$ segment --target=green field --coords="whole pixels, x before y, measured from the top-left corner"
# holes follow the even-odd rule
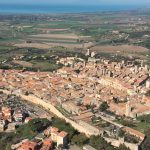
[[[34,56],[48,55],[49,57],[54,54],[58,54],[57,52],[49,53],[49,51],[64,51],[65,55],[61,53],[62,57],[69,55],[65,53],[71,50],[74,54],[70,56],[75,56],[75,53],[80,53],[80,52],[93,47],[96,45],[115,45],[113,46],[126,44],[133,45],[137,45],[145,47],[150,49],[150,42],[148,38],[144,38],[145,35],[150,33],[150,27],[147,21],[150,17],[149,16],[149,12],[143,12],[139,14],[138,12],[104,12],[102,13],[69,14],[63,15],[59,14],[51,15],[15,15],[17,16],[11,15],[0,17],[0,62],[7,60],[8,61],[6,65],[12,66],[11,61],[13,57],[24,55],[25,57]],[[49,62],[46,60],[26,60],[33,63],[33,68],[37,69],[38,67],[42,70],[51,70],[59,68],[54,62]],[[27,41],[37,44],[54,44],[46,53],[44,48],[33,47],[31,48],[27,48],[26,45],[28,45]],[[147,63],[150,67],[150,51],[132,54],[130,55],[143,59],[147,60]],[[112,58],[111,51],[109,54],[104,52],[98,51],[96,55]],[[126,54],[120,53],[117,58],[121,59],[126,57],[131,53]],[[21,48],[17,48],[13,46],[16,44],[26,44]],[[52,37],[37,37],[37,35],[53,35]],[[145,23],[142,25],[138,22],[140,16]],[[67,38],[66,35],[74,35],[79,38]],[[93,43],[88,47],[83,47],[83,43]],[[129,26],[129,20],[133,20],[132,24],[136,26]],[[36,48],[38,52],[34,52]],[[112,33],[116,31],[119,33]],[[58,36],[54,37],[54,35],[58,35]],[[140,42],[138,41],[140,37]]]

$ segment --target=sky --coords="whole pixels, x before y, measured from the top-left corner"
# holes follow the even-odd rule
[[[146,5],[144,6],[149,5],[150,7],[150,0],[0,0],[0,4],[24,4],[28,5],[33,4],[38,5],[36,4],[41,4],[46,5],[44,4],[55,5],[64,5],[62,4],[67,5]]]

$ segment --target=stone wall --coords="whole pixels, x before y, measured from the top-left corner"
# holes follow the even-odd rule
[[[82,133],[86,134],[88,136],[95,135],[99,135],[103,132],[101,131],[95,127],[94,127],[82,121],[76,122],[68,118],[67,118],[61,113],[51,104],[50,103],[50,102],[42,100],[38,98],[33,95],[26,96],[24,95],[17,95],[20,96],[25,100],[29,101],[36,104],[40,105],[49,111],[53,113],[58,117],[65,120],[66,122],[71,124],[75,129]],[[86,124],[86,126],[84,125]]]
[[[22,98],[24,100],[28,101],[37,105],[43,106],[42,107],[56,115],[58,117],[65,120],[66,122],[71,124],[75,129],[82,133],[86,134],[88,136],[95,135],[99,135],[103,133],[104,132],[91,125],[85,122],[80,120],[81,121],[76,122],[66,117],[55,108],[49,101],[45,101],[33,95],[28,95],[28,96],[21,94],[16,94],[16,96],[18,96]],[[4,90],[2,90],[3,92],[7,94],[11,94],[11,92]]]

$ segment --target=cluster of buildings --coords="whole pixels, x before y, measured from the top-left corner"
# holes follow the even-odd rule
[[[72,57],[70,58],[63,58],[59,61],[66,66],[53,73],[45,72],[24,72],[16,70],[0,70],[0,88],[3,88],[11,90],[13,94],[14,93],[33,94],[38,97],[44,100],[47,100],[55,105],[59,104],[70,113],[77,114],[81,115],[82,111],[87,111],[85,106],[89,105],[93,105],[99,107],[102,101],[107,101],[110,107],[110,110],[114,112],[118,115],[125,115],[130,117],[134,117],[145,114],[149,113],[150,109],[150,104],[149,97],[145,95],[150,89],[150,83],[149,74],[150,72],[147,66],[143,66],[141,62],[141,66],[134,65],[134,62],[130,61],[126,62],[112,62],[104,59],[98,60],[91,58],[87,63],[83,60]]]
[[[44,132],[44,135],[48,137],[50,137],[53,142],[57,143],[57,147],[60,145],[64,146],[64,147],[68,145],[68,133],[64,131],[59,131],[59,129],[55,127],[51,127],[47,128]]]
[[[2,106],[0,109],[0,132],[8,132],[15,131],[17,125],[21,125],[23,122],[26,123],[33,118],[30,117],[25,117],[24,112],[23,112],[20,110],[19,109],[14,111],[15,110],[11,109],[11,107]]]
[[[74,63],[77,61],[76,58],[64,58],[59,61],[66,66],[71,66],[69,67],[64,67],[56,72],[62,77],[69,78],[71,82],[68,86],[66,93],[70,91],[70,98],[80,98],[80,102],[82,106],[89,105],[94,105],[98,107],[102,101],[107,101],[110,107],[110,111],[115,112],[115,114],[123,116],[123,115],[134,118],[141,115],[150,113],[150,99],[147,95],[150,90],[150,71],[147,65],[144,66],[142,60],[140,65],[135,65],[134,61],[111,62],[113,61],[102,59],[97,59],[90,57],[87,63],[78,60],[78,63]],[[71,97],[75,92],[79,94],[74,97]],[[71,108],[69,105],[68,110]],[[75,86],[70,86],[74,84]],[[73,89],[73,91],[70,90]]]
[[[49,139],[43,140],[45,141],[41,141],[35,140],[37,141],[31,141],[27,139],[22,140],[21,142],[11,146],[11,149],[18,150],[52,150],[53,146],[53,142]]]
[[[56,149],[57,150],[60,146],[62,149],[62,147],[64,148],[68,146],[68,133],[64,131],[59,131],[59,129],[55,127],[50,126],[41,133],[31,140],[27,139],[25,139],[18,143],[11,146],[11,149],[16,150],[52,150]]]
[[[61,68],[54,72],[34,72],[15,70],[0,70],[0,89],[11,91],[12,95],[13,94],[33,95],[51,104],[73,121],[84,121],[81,123],[88,124],[99,109],[100,105],[106,101],[109,106],[109,111],[113,113],[118,116],[124,116],[128,117],[135,118],[142,115],[150,113],[150,98],[148,93],[150,93],[150,70],[147,65],[143,65],[143,61],[140,62],[140,64],[136,65],[135,61],[129,61],[115,62],[105,59],[94,59],[94,53],[92,53],[87,62],[81,58],[73,57],[62,58],[56,63],[60,63],[65,66]],[[55,131],[56,133],[51,133],[52,137],[56,139],[54,141],[60,144],[57,140],[59,139],[59,135],[65,136],[64,132]]]

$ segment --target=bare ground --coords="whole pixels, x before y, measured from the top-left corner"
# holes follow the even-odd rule
[[[111,46],[107,45],[105,46],[96,46],[91,48],[92,51],[102,52],[106,52],[110,53],[108,52],[114,53],[118,52],[123,53],[129,52],[130,53],[139,53],[146,52],[149,50],[147,48],[140,46],[129,45],[125,45]]]
[[[38,35],[34,35],[30,36],[33,37],[46,38],[51,38],[58,39],[56,38],[63,39],[79,39],[79,37],[75,34],[36,34]]]

